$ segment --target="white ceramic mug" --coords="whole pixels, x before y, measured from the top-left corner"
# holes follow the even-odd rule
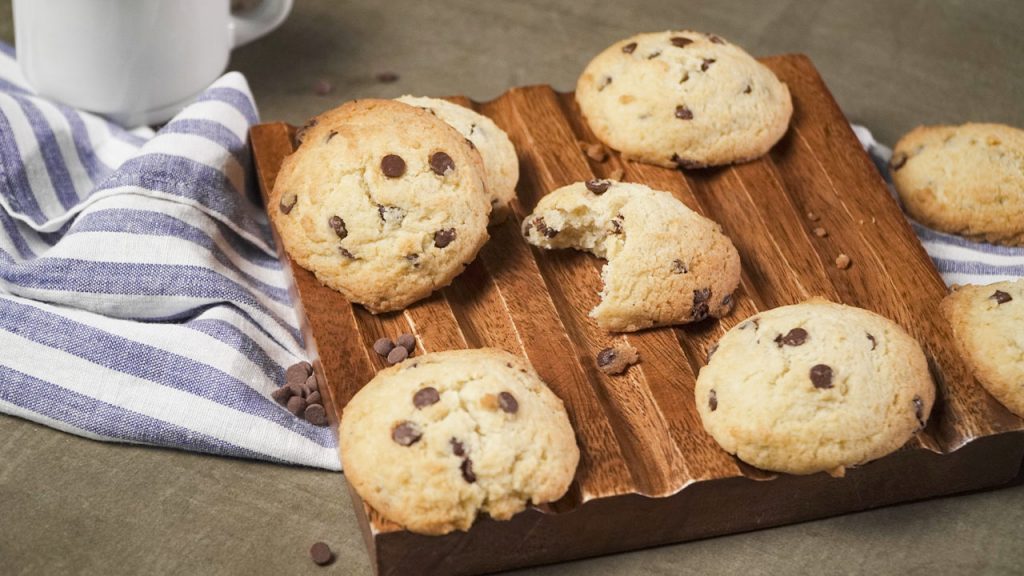
[[[231,49],[260,37],[280,25],[291,10],[292,0],[263,0],[254,8],[238,16],[231,15],[230,0],[15,0],[13,4],[17,59],[28,82],[40,94],[75,107],[104,115],[125,126],[162,123],[168,120],[195,97],[225,70]]]

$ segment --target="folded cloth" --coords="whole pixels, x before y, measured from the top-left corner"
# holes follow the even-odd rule
[[[921,224],[908,216],[910,224],[947,285],[960,284],[985,284],[1024,277],[1024,247],[1007,247],[971,241],[961,237],[936,231]],[[876,142],[869,130],[861,126],[853,126],[854,132],[889,186],[891,192],[899,201],[892,184],[888,163],[892,155],[891,148]]]
[[[244,76],[227,73],[154,135],[150,129],[128,131],[101,118],[35,96],[20,74],[10,46],[0,48],[0,411],[93,439],[146,444],[340,470],[334,433],[292,416],[269,397],[284,380],[284,369],[305,356],[299,323],[290,301],[287,276],[277,259],[265,214],[253,203],[253,179],[247,139],[249,127],[259,119]]]

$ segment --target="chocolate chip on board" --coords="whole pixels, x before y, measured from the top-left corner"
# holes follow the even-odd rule
[[[440,396],[438,390],[432,387],[424,387],[416,392],[413,396],[413,404],[418,409],[422,409],[430,406],[440,401]]]
[[[334,556],[333,552],[327,544],[323,542],[316,542],[310,549],[309,553],[314,563],[320,566],[328,565],[333,560]]]
[[[822,389],[828,389],[833,387],[833,372],[830,366],[822,364],[817,364],[810,369],[810,378],[815,388]]]
[[[304,413],[305,419],[312,424],[316,426],[326,426],[328,422],[325,409],[321,404],[311,404],[306,407]]]
[[[408,352],[403,346],[397,346],[391,350],[387,356],[386,360],[388,365],[394,365],[399,363],[405,360],[408,356]]]
[[[415,351],[416,347],[416,341],[415,337],[411,334],[403,333],[396,339],[396,345],[404,347],[408,351],[410,355]]]
[[[609,347],[601,350],[597,355],[597,365],[600,367],[605,367],[610,365],[616,358],[617,354],[614,347]]]
[[[375,341],[373,345],[373,349],[379,356],[386,357],[396,345],[388,337],[382,337]]]
[[[396,178],[400,177],[405,173],[406,167],[406,163],[399,155],[390,154],[383,157],[381,161],[381,169],[383,174],[389,178]]]

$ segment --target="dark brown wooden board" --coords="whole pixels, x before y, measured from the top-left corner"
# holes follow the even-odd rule
[[[572,97],[543,86],[516,88],[485,104],[452,98],[490,117],[509,134],[520,155],[521,176],[512,219],[496,228],[477,259],[451,286],[404,311],[375,316],[322,285],[280,251],[294,277],[294,297],[305,323],[303,329],[335,426],[345,404],[384,364],[370,348],[376,338],[410,332],[417,336],[419,352],[494,345],[527,358],[567,406],[583,454],[575,482],[564,499],[501,523],[482,517],[469,532],[436,537],[412,534],[384,519],[352,493],[375,569],[380,574],[477,574],[775,526],[918,499],[1003,485],[1015,479],[1024,460],[1024,423],[991,398],[969,374],[952,345],[950,330],[936,312],[946,287],[809,59],[799,54],[762,59],[791,88],[795,112],[787,135],[763,158],[739,166],[684,172],[622,161],[616,154],[600,163],[581,153],[580,142],[595,142]],[[931,361],[939,395],[928,426],[897,453],[847,472],[846,477],[774,475],[748,467],[720,449],[701,427],[693,399],[694,381],[709,348],[729,328],[758,311],[803,300],[814,295],[873,310],[898,322],[921,342]],[[740,252],[744,271],[731,316],[681,328],[654,329],[625,336],[640,352],[642,362],[621,376],[608,376],[595,369],[594,354],[613,338],[586,316],[598,300],[600,260],[576,251],[538,251],[521,240],[518,224],[544,194],[562,185],[608,174],[620,167],[626,180],[670,191],[690,207],[720,223]],[[280,123],[255,126],[250,134],[263,194],[270,191],[283,158],[293,150],[293,127]],[[853,259],[851,268],[840,271],[833,262],[841,252]],[[812,232],[818,225],[829,231],[823,239]]]

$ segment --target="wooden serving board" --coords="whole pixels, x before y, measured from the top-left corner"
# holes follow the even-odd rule
[[[788,133],[765,158],[733,167],[682,172],[610,158],[596,163],[581,152],[580,141],[596,142],[581,117],[572,94],[560,94],[545,86],[515,88],[489,103],[452,99],[487,115],[508,132],[520,155],[521,175],[513,219],[491,230],[491,240],[453,285],[402,312],[374,316],[319,283],[312,274],[288,261],[295,280],[295,302],[304,309],[304,334],[328,400],[334,425],[347,401],[385,364],[370,348],[377,338],[411,332],[419,339],[417,353],[492,345],[526,357],[566,404],[583,456],[573,485],[566,497],[542,509],[530,509],[503,523],[482,517],[469,532],[433,537],[412,534],[387,521],[352,494],[373,563],[379,574],[477,574],[774,526],[939,495],[1004,485],[1016,477],[1024,460],[1024,424],[983,391],[954,352],[950,331],[937,312],[946,288],[808,57],[787,55],[762,60],[791,88],[795,111]],[[873,310],[898,322],[921,342],[931,360],[939,395],[927,428],[895,454],[847,472],[846,477],[776,475],[753,469],[721,450],[701,427],[693,399],[694,381],[710,347],[731,327],[758,311],[805,300],[813,295]],[[532,248],[520,237],[519,223],[545,193],[568,183],[608,175],[615,168],[624,170],[624,180],[670,191],[691,208],[721,223],[741,254],[743,274],[732,315],[681,328],[654,329],[625,336],[640,352],[641,362],[619,377],[598,372],[594,354],[614,339],[586,316],[599,298],[601,260],[572,250],[546,252]],[[252,144],[264,195],[271,190],[282,159],[293,150],[292,127],[278,122],[253,127]],[[853,259],[851,268],[840,271],[833,262],[841,252]],[[812,232],[818,225],[829,231],[823,239]]]

